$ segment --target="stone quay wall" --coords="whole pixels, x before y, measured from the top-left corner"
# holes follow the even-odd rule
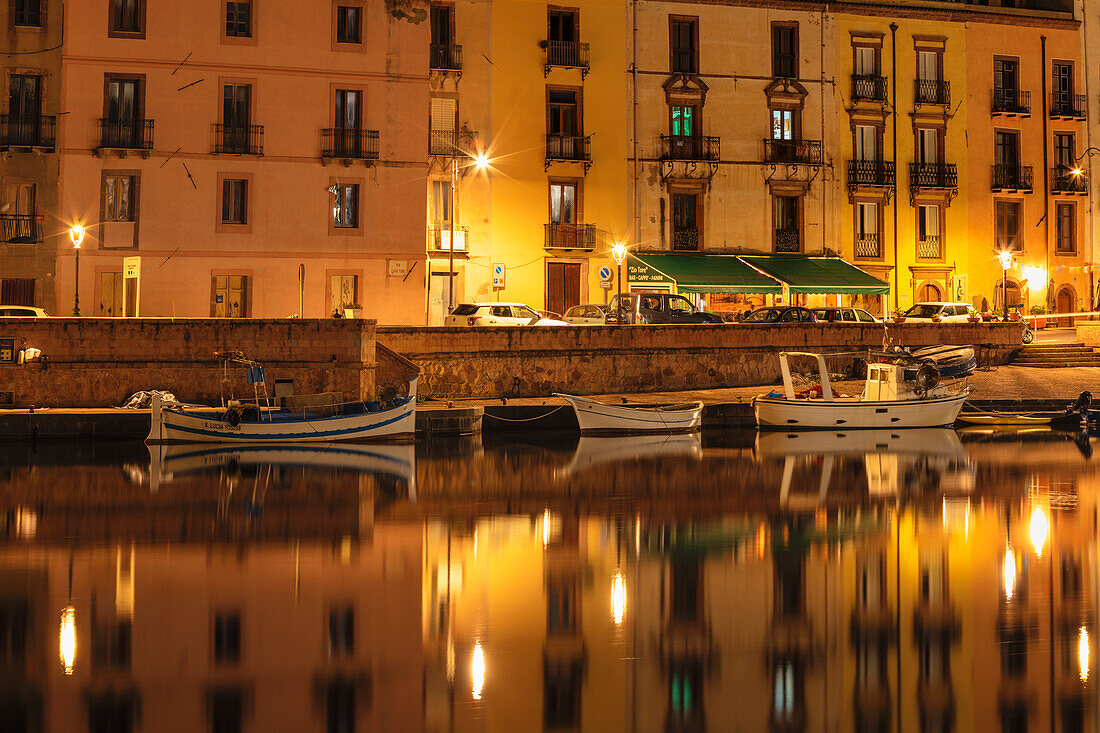
[[[200,319],[0,318],[0,407],[99,407],[122,404],[128,396],[140,390],[161,389],[174,393],[181,401],[217,405],[222,391],[223,369],[214,352],[237,349],[265,366],[269,396],[276,379],[292,379],[296,394],[337,391],[353,396],[372,397],[375,391],[375,321],[363,319]],[[1,360],[11,348],[16,353],[25,346],[40,349],[45,361],[21,365]],[[237,396],[252,396],[242,366],[232,365],[228,371],[231,388]]]
[[[420,394],[440,398],[495,398],[515,396],[546,396],[556,392],[596,394],[669,391],[774,384],[780,380],[778,351],[861,352],[882,347],[883,326],[868,324],[718,325],[534,327],[530,328],[378,327],[379,342],[421,365]],[[912,346],[943,344],[973,344],[983,365],[1005,363],[1021,345],[1022,325],[1018,323],[997,324],[944,323],[938,324],[887,324],[894,343]],[[853,368],[854,358],[829,365],[838,372]]]

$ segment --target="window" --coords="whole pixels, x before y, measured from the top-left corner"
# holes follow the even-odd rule
[[[41,0],[12,0],[11,7],[12,17],[12,21],[15,26],[41,27]]]
[[[358,276],[343,274],[331,276],[330,293],[330,311],[334,314],[343,314],[343,310],[359,303],[358,296]]]
[[[879,205],[875,203],[866,203],[862,202],[855,205],[855,216],[856,234],[855,253],[857,257],[867,257],[876,258],[881,256],[879,233]]]
[[[457,120],[456,109],[458,100],[448,97],[432,97],[430,113],[431,135],[429,142],[430,147],[429,154],[451,156],[456,152],[457,136],[456,132]]]
[[[857,46],[853,48],[854,58],[854,73],[858,76],[874,76],[878,75],[877,53],[875,48],[867,46]]]
[[[942,252],[940,234],[940,207],[936,205],[918,205],[917,210],[917,252],[918,258],[927,259],[942,259]]]
[[[932,128],[921,128],[917,130],[917,163],[925,165],[934,165],[938,162],[939,156],[939,130]]]
[[[775,196],[774,201],[774,227],[775,231],[774,248],[776,252],[800,252],[799,218],[798,213],[799,198],[795,196]]]
[[[251,84],[224,84],[223,89],[223,111],[222,122],[226,129],[246,129],[250,123],[250,110]]]
[[[104,221],[114,221],[129,222],[134,221],[133,195],[136,189],[134,176],[126,175],[105,175],[104,180]]]
[[[456,50],[454,46],[454,18],[453,7],[433,4],[430,9],[430,68],[446,70],[459,68]]]
[[[1057,252],[1061,254],[1074,254],[1076,250],[1075,232],[1076,228],[1076,206],[1071,203],[1058,203],[1056,207],[1056,218]]]
[[[997,201],[995,204],[996,248],[1001,251],[1005,250],[1022,251],[1023,247],[1022,231],[1020,226],[1021,212],[1021,201]]]
[[[21,126],[37,126],[41,105],[40,91],[41,79],[38,75],[10,74],[8,109],[9,125],[14,124]]]
[[[797,27],[790,25],[772,25],[772,76],[778,78],[797,78]]]
[[[579,92],[572,90],[552,90],[548,91],[548,133],[552,135],[571,136],[577,136],[580,129],[579,110]]]
[[[248,222],[247,189],[247,180],[241,179],[223,179],[221,223],[243,225]]]
[[[350,607],[335,607],[330,609],[328,620],[327,651],[329,656],[350,655],[354,653],[354,609]]]
[[[243,275],[220,275],[212,277],[212,287],[214,298],[211,315],[215,317],[234,318],[243,318],[248,316],[248,290],[249,286],[248,277]]]
[[[109,30],[114,33],[139,34],[143,32],[144,18],[143,0],[110,0],[110,15]]]
[[[1072,112],[1074,105],[1073,65],[1068,63],[1053,63],[1052,68],[1052,110],[1055,114]]]
[[[358,228],[359,184],[337,184],[333,212],[333,226],[340,228]]]
[[[1019,133],[1015,132],[995,131],[995,164],[1015,168],[1019,166]]]
[[[854,131],[854,145],[855,159],[859,161],[873,161],[877,160],[878,145],[878,137],[877,130],[874,126],[866,125],[856,125]]]
[[[1018,86],[1018,74],[1017,61],[1013,59],[994,59],[994,90],[993,111],[1016,111],[1020,110],[1021,97]]]
[[[550,224],[577,224],[577,217],[576,212],[578,200],[578,185],[574,182],[550,183]]]
[[[576,10],[552,9],[548,11],[548,40],[553,43],[573,43],[579,40],[579,14]]]
[[[670,38],[671,72],[682,74],[693,74],[698,72],[697,42],[698,19],[670,17]]]
[[[1056,166],[1063,173],[1075,168],[1074,139],[1073,134],[1067,133],[1054,133],[1054,161]]]
[[[230,37],[251,38],[251,0],[228,0],[226,4],[226,27],[225,36]]]
[[[451,185],[449,180],[434,180],[431,182],[432,194],[431,198],[432,206],[432,216],[436,226],[438,227],[451,221]]]
[[[239,612],[216,614],[214,622],[214,660],[216,664],[234,664],[240,661],[241,653],[241,618]]]
[[[337,156],[344,157],[358,156],[362,152],[361,117],[361,104],[362,92],[357,90],[343,90],[339,89],[335,91],[334,108],[334,152]]]
[[[697,223],[697,195],[693,193],[672,193],[672,219],[673,249],[693,251],[700,249],[700,238]]]
[[[337,15],[337,43],[345,43],[358,44],[362,43],[361,20],[362,8],[355,6],[338,6],[336,11]]]
[[[697,117],[698,107],[694,105],[679,105],[671,107],[671,112],[670,131],[673,136],[690,136],[698,134],[695,122]]]
[[[796,125],[797,119],[796,110],[788,109],[771,109],[772,126],[772,139],[777,140],[793,140],[798,139]]]
[[[940,54],[935,51],[920,51],[917,53],[918,61],[918,79],[922,81],[939,81],[940,59]]]

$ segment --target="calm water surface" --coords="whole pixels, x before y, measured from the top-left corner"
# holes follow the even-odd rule
[[[1088,437],[1047,432],[986,434],[923,430],[816,434],[723,433],[659,438],[489,437],[407,446],[274,449],[153,448],[137,444],[44,444],[0,447],[0,731],[215,731],[831,731],[1080,731],[1097,727],[1098,476]]]

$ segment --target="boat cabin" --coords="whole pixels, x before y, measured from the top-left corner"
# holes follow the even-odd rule
[[[868,365],[864,394],[864,399],[870,401],[886,401],[900,399],[912,392],[911,386],[905,383],[901,367],[893,364],[877,363],[872,363]]]

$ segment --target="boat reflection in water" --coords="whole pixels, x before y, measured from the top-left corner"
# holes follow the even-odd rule
[[[640,731],[1058,730],[1095,730],[1098,722],[1094,671],[1098,586],[1097,500],[1100,474],[1072,435],[972,436],[938,430],[839,434],[701,434],[638,442],[531,437],[527,446],[495,438],[367,448],[375,455],[181,451],[157,453],[149,472],[128,448],[120,459],[97,447],[0,447],[0,653],[9,673],[0,677],[0,730],[321,731]]]

